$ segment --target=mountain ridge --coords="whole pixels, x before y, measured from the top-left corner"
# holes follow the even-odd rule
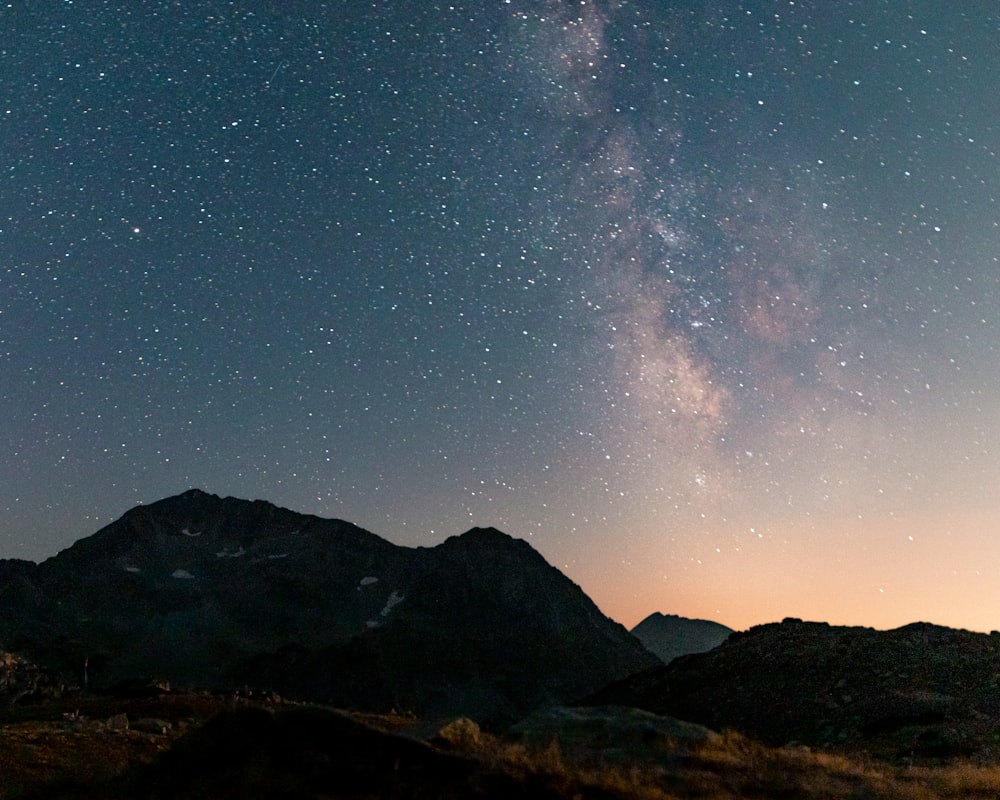
[[[711,651],[679,657],[668,664],[626,678],[589,697],[586,704],[621,704],[697,722],[716,730],[731,728],[766,743],[780,746],[792,741],[811,746],[862,749],[894,759],[905,757],[975,757],[1000,739],[1000,633],[985,634],[920,622],[885,631],[859,626],[839,626],[788,618],[731,634],[727,640]]]
[[[653,612],[631,629],[631,633],[664,662],[668,663],[679,656],[711,650],[726,640],[734,631],[730,628],[714,621],[688,618],[672,614]]]
[[[404,705],[415,712],[462,711],[483,716],[513,717],[544,702],[563,702],[591,692],[610,680],[653,665],[656,660],[624,627],[604,616],[583,590],[549,563],[527,542],[492,528],[473,528],[430,548],[403,548],[346,521],[301,514],[261,501],[222,498],[196,489],[127,511],[120,518],[34,567],[0,564],[0,632],[0,647],[21,653],[50,668],[78,674],[85,658],[94,687],[145,675],[183,685],[265,684],[290,694],[351,705],[340,686],[352,685],[374,706]]]

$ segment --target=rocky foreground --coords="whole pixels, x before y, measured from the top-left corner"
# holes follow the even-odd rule
[[[828,798],[987,798],[1000,793],[1000,768],[958,763],[938,767],[894,765],[812,751],[803,747],[768,748],[737,734],[717,734],[695,725],[628,708],[552,709],[538,713],[502,736],[484,733],[474,721],[461,718],[433,728],[413,717],[359,715],[316,706],[288,704],[275,697],[258,698],[194,693],[165,693],[143,698],[86,697],[71,706],[53,703],[7,709],[0,718],[0,798],[241,798],[264,797],[329,798],[646,798],[650,800],[765,797]]]

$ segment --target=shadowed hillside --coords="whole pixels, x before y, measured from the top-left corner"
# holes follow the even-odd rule
[[[524,542],[492,529],[474,529],[433,548],[401,548],[349,523],[299,514],[262,502],[218,497],[195,490],[130,511],[114,523],[39,565],[0,561],[0,648],[28,657],[42,667],[81,683],[85,665],[90,689],[138,679],[183,686],[254,686],[275,689],[292,696],[370,710],[404,709],[422,714],[471,714],[484,721],[510,722],[537,706],[577,699],[609,682],[656,664],[655,658],[620,625],[605,617],[584,593]]]
[[[717,730],[731,728],[771,744],[798,742],[814,746],[862,749],[891,758],[972,756],[994,760],[1000,741],[1000,637],[918,623],[888,631],[857,627],[840,627],[791,619],[733,634],[721,645],[710,652],[678,658],[668,665],[623,680],[597,693],[589,702],[624,704],[697,722]]]

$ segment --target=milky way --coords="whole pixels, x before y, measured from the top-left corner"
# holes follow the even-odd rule
[[[136,505],[191,488],[270,501],[304,512],[348,519],[403,545],[428,545],[475,525],[494,525],[528,540],[618,619],[631,625],[652,610],[713,618],[737,627],[791,615],[882,626],[920,619],[987,630],[994,622],[1000,549],[993,492],[998,478],[998,117],[992,88],[1000,71],[1000,19],[992,3],[672,3],[296,4],[295,9],[264,3],[121,4],[94,0],[47,7],[14,2],[1,9],[3,106],[0,122],[0,432],[7,454],[0,477],[0,556],[43,559]]]

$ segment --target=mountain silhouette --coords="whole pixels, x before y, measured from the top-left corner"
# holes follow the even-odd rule
[[[588,698],[588,705],[620,704],[697,722],[716,730],[733,729],[769,744],[782,745],[792,741],[812,746],[857,748],[891,758],[975,756],[980,749],[1000,739],[1000,637],[919,622],[887,631],[789,619],[732,634],[722,645],[708,652],[678,657],[669,664],[619,681]]]
[[[708,651],[722,643],[734,630],[724,625],[708,620],[693,619],[654,612],[630,630],[645,646],[666,664],[682,655]]]
[[[153,679],[183,686],[257,686],[299,697],[370,710],[394,707],[424,715],[461,713],[487,720],[511,720],[541,704],[577,699],[612,681],[656,664],[656,659],[622,626],[605,617],[581,589],[549,564],[527,543],[493,529],[475,529],[430,548],[402,548],[350,523],[300,514],[264,502],[224,498],[193,490],[128,512],[118,520],[39,565],[0,561],[0,647],[70,675],[81,675],[85,663],[90,688],[108,687],[125,680]]]

